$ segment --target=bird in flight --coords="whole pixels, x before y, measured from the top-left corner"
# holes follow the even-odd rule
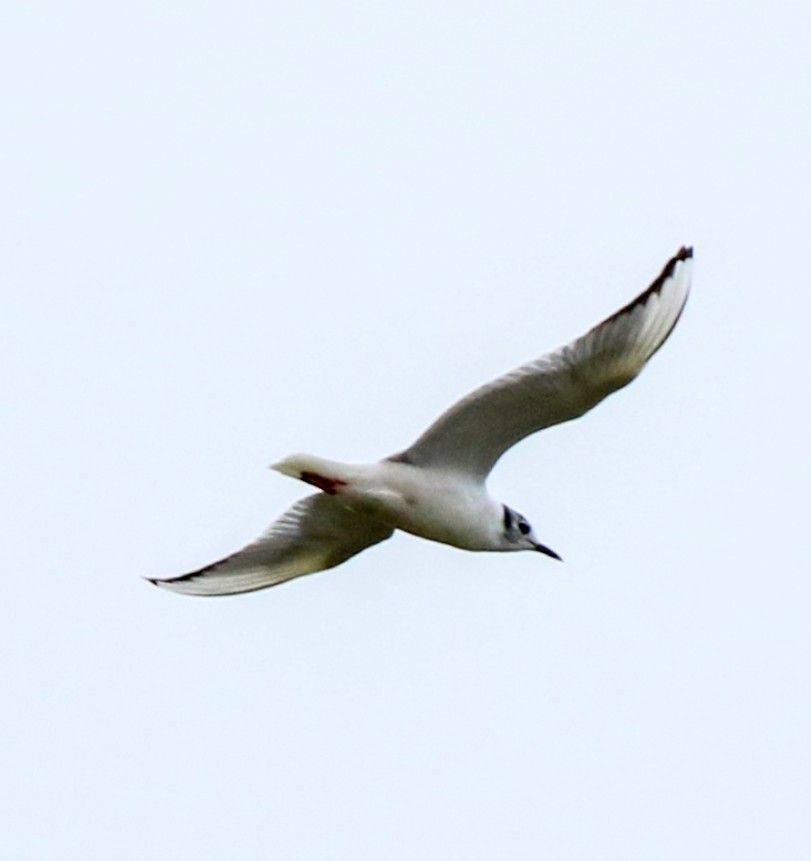
[[[277,519],[259,539],[227,558],[190,573],[166,579],[149,579],[160,587],[185,594],[207,596],[235,594],[254,591],[339,565],[359,552],[390,537],[395,530],[472,551],[537,551],[559,560],[560,556],[539,541],[525,516],[489,496],[485,480],[501,455],[520,440],[542,429],[577,418],[633,380],[669,336],[681,314],[689,294],[693,251],[685,246],[669,260],[657,278],[638,297],[578,339],[474,390],[440,416],[408,449],[372,464],[347,464],[304,454],[294,454],[273,465],[273,469],[318,488],[318,492],[301,499]]]

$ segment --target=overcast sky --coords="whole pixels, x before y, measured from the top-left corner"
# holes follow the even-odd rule
[[[806,859],[811,833],[808,526],[809,234],[811,223],[811,6],[800,2],[296,2],[51,2],[9,3],[0,16],[0,76],[3,93],[0,230],[3,551],[1,756],[4,859],[487,860]],[[696,245],[694,292],[673,337],[636,382],[583,419],[529,439],[502,459],[489,486],[566,559],[564,566],[538,554],[473,554],[399,535],[332,571],[248,596],[203,600],[158,591],[140,578],[179,575],[240,547],[307,489],[266,467],[294,450],[350,461],[372,460],[408,445],[439,412],[476,385],[581,333],[641,291],[682,243]]]

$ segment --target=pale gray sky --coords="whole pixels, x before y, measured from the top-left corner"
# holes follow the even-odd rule
[[[806,330],[811,306],[807,257],[811,202],[811,7],[801,2],[365,2],[45,3],[9,5],[0,24],[4,124],[0,237],[4,312],[0,318],[4,540],[2,779],[3,857],[19,859],[514,859],[602,860],[805,859],[809,847],[811,590],[804,536],[809,483]],[[566,565],[531,554],[470,554],[400,535],[333,571],[242,598],[199,600],[158,592],[139,577],[178,575],[243,545],[305,489],[265,468],[293,450],[368,461],[408,444],[436,414],[475,385],[575,336],[637,294],[683,242],[696,244],[695,292],[674,336],[638,381],[579,422],[543,433],[508,453],[490,482],[494,493],[525,514]]]

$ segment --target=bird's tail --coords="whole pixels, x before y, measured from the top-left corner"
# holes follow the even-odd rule
[[[285,475],[301,480],[318,488],[329,495],[339,494],[343,488],[348,486],[359,475],[359,467],[330,460],[311,455],[298,453],[287,457],[271,466],[271,468]]]

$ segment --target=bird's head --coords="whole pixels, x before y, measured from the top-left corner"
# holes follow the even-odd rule
[[[543,553],[555,559],[562,561],[558,554],[538,541],[531,526],[524,516],[503,504],[503,529],[501,539],[502,549],[510,551],[525,550],[532,550]]]

